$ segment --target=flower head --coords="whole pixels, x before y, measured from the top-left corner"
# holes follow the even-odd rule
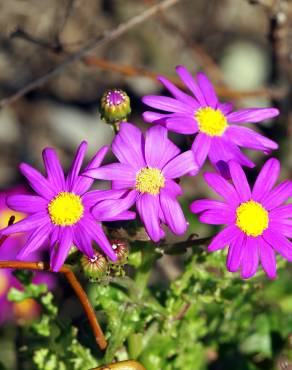
[[[228,247],[227,267],[229,271],[234,272],[241,269],[241,277],[246,278],[252,277],[256,272],[260,261],[268,277],[272,279],[276,277],[276,266],[275,251],[292,263],[292,243],[287,238],[292,238],[292,204],[284,204],[292,195],[292,182],[288,180],[273,188],[278,178],[280,170],[280,165],[278,160],[272,158],[266,162],[258,176],[252,191],[241,167],[234,161],[230,161],[230,170],[233,186],[218,174],[205,173],[205,179],[209,186],[224,199],[224,201],[206,200],[194,201],[190,207],[192,212],[201,214],[199,218],[201,222],[218,225],[223,224],[228,226],[215,236],[208,248],[210,252]]]
[[[130,99],[128,95],[122,90],[118,89],[111,90],[107,90],[103,95],[101,99],[100,107],[101,117],[108,123],[114,123],[125,120],[131,112]]]
[[[112,144],[112,151],[120,162],[88,170],[84,174],[91,177],[112,181],[112,188],[116,195],[116,199],[108,200],[99,203],[92,211],[95,217],[102,217],[104,211],[111,209],[113,215],[128,209],[136,202],[138,212],[151,239],[157,241],[164,236],[164,232],[161,228],[161,223],[167,224],[173,233],[182,235],[186,230],[187,225],[181,208],[175,197],[182,194],[181,187],[173,180],[191,171],[198,171],[198,167],[195,163],[191,150],[180,154],[180,150],[167,138],[167,130],[159,125],[149,128],[144,137],[141,131],[130,123],[122,123],[118,134]]]
[[[250,167],[254,166],[253,162],[246,157],[240,150],[239,147],[249,148],[255,150],[260,150],[266,153],[278,148],[278,145],[273,141],[242,125],[242,123],[253,123],[277,116],[279,113],[277,109],[273,108],[250,108],[232,112],[232,103],[220,103],[213,87],[211,83],[203,73],[197,73],[197,83],[190,73],[182,66],[178,66],[176,70],[179,76],[188,89],[192,92],[193,96],[187,94],[179,89],[164,77],[159,77],[160,82],[166,87],[173,96],[173,98],[161,96],[145,96],[142,100],[147,105],[165,112],[166,113],[159,113],[150,111],[144,112],[143,116],[146,122],[159,123],[172,131],[183,134],[197,134],[192,146],[192,150],[197,162],[201,167],[208,156],[212,164],[227,177],[226,169],[228,169],[227,162],[233,160],[242,165]]]
[[[18,259],[24,259],[32,252],[37,250],[44,245],[49,244],[51,267],[54,271],[58,271],[63,264],[73,244],[91,259],[94,255],[92,241],[96,242],[101,248],[114,262],[117,258],[102,229],[101,220],[110,220],[134,218],[133,212],[127,212],[114,218],[105,212],[103,213],[104,219],[92,217],[91,208],[99,198],[104,199],[110,196],[108,191],[88,191],[94,180],[79,174],[87,147],[87,142],[82,142],[78,149],[68,176],[65,178],[61,165],[54,150],[48,147],[42,152],[47,175],[47,179],[36,170],[27,164],[20,164],[20,170],[27,179],[34,190],[38,195],[13,195],[7,198],[7,203],[9,207],[17,211],[29,214],[26,218],[2,230],[1,235],[7,235],[12,233],[27,232],[31,233],[25,244],[18,254]],[[87,167],[87,169],[99,167],[107,151],[107,147],[103,147],[96,154]]]

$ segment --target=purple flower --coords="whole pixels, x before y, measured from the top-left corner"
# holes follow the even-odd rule
[[[257,271],[259,259],[268,277],[272,279],[276,277],[276,264],[275,251],[292,263],[292,244],[287,238],[292,238],[292,204],[281,205],[292,196],[292,182],[288,180],[281,183],[273,189],[280,173],[280,164],[278,160],[272,158],[265,163],[251,191],[245,175],[241,167],[234,161],[230,162],[230,172],[234,187],[218,174],[210,173],[205,173],[205,180],[214,191],[224,198],[224,202],[212,200],[202,200],[194,201],[190,207],[192,212],[201,214],[199,218],[201,222],[216,225],[224,224],[228,226],[215,236],[208,248],[210,252],[218,250],[228,246],[227,268],[231,273],[241,269],[241,277],[246,278],[252,277]]]
[[[195,139],[192,145],[192,149],[197,163],[202,166],[208,155],[211,162],[217,169],[222,171],[229,167],[225,164],[230,160],[234,160],[242,165],[250,167],[254,166],[253,162],[246,157],[240,150],[238,146],[256,150],[260,150],[266,153],[278,148],[277,143],[242,125],[243,122],[256,123],[278,115],[279,111],[274,108],[250,108],[232,112],[232,104],[219,102],[213,86],[206,76],[202,73],[197,73],[197,84],[190,73],[182,66],[178,66],[176,70],[179,76],[188,89],[193,93],[194,97],[183,92],[164,77],[158,77],[159,81],[168,89],[173,96],[173,98],[162,96],[146,96],[142,99],[145,104],[152,107],[168,113],[160,113],[149,111],[144,112],[143,117],[146,122],[160,123],[170,130],[182,134],[197,134]]]
[[[141,131],[130,123],[122,123],[118,134],[113,141],[111,149],[120,162],[88,170],[83,174],[99,179],[112,180],[112,188],[116,192],[118,200],[106,200],[98,204],[92,211],[95,217],[103,217],[103,213],[111,209],[113,215],[128,209],[136,202],[137,209],[146,230],[152,240],[157,241],[164,236],[164,232],[161,228],[161,222],[168,225],[172,232],[176,234],[183,234],[186,230],[187,225],[184,215],[176,197],[182,194],[180,186],[173,180],[191,171],[198,171],[198,167],[195,163],[191,150],[180,154],[180,150],[167,138],[167,130],[160,126],[154,126],[147,130],[144,138]]]
[[[7,235],[12,233],[27,232],[31,233],[25,244],[16,257],[22,260],[45,244],[50,244],[50,256],[51,268],[55,271],[60,270],[73,244],[91,259],[94,255],[91,241],[95,241],[114,262],[117,258],[102,229],[101,222],[105,220],[130,219],[135,217],[134,212],[128,212],[112,217],[110,210],[103,212],[103,218],[93,217],[91,213],[91,207],[100,199],[111,197],[110,191],[96,191],[87,192],[94,181],[79,174],[87,147],[87,142],[82,142],[78,149],[67,178],[66,179],[55,151],[48,147],[42,152],[47,175],[47,179],[36,170],[27,164],[20,164],[20,171],[27,179],[30,185],[38,195],[14,195],[7,198],[7,205],[13,209],[30,215],[28,217],[2,230],[1,235]],[[87,169],[99,167],[107,151],[108,147],[103,147],[96,154],[88,165]]]

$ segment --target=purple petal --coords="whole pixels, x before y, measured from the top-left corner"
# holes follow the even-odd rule
[[[194,79],[187,69],[183,66],[176,66],[176,71],[180,78],[186,86],[194,95],[198,101],[200,105],[201,105],[205,106],[206,104],[205,98],[202,92],[196,83]]]
[[[270,279],[275,279],[277,275],[276,268],[276,260],[275,253],[272,247],[267,243],[265,241],[263,238],[259,238],[259,250],[260,258],[263,269],[267,275]]]
[[[233,142],[238,145],[243,147],[255,150],[260,150],[265,152],[273,150],[278,149],[278,144],[275,142],[261,135],[255,131],[249,128],[240,126],[232,125],[227,128],[224,134],[226,138],[229,138]]]
[[[155,112],[150,111],[146,111],[142,114],[144,122],[148,122],[150,123],[158,121],[159,122],[163,122],[165,118],[169,116],[169,114],[163,114]]]
[[[16,223],[1,230],[1,235],[7,235],[15,233],[24,232],[32,230],[45,225],[46,224],[51,224],[51,222],[47,212],[39,212],[34,214],[33,214],[22,220]]]
[[[91,177],[98,179],[105,180],[120,180],[125,181],[133,186],[135,183],[136,176],[136,172],[133,167],[129,167],[131,166],[127,164],[117,163],[111,163],[113,164],[106,165],[95,169],[91,169],[84,172],[85,175]]]
[[[246,244],[243,250],[242,258],[242,262],[241,277],[245,279],[247,279],[255,275],[257,271],[259,262],[259,242],[258,238],[247,237],[246,242]]]
[[[23,260],[24,259],[32,252],[41,247],[45,242],[48,238],[51,231],[53,227],[51,224],[43,224],[37,228],[37,225],[34,232],[32,233],[23,247],[19,252],[17,255],[17,259]]]
[[[174,234],[181,235],[185,233],[187,228],[187,223],[180,205],[174,197],[166,191],[167,190],[162,189],[160,195],[160,203],[164,216],[166,223]]]
[[[199,168],[194,159],[193,152],[191,151],[186,151],[173,159],[166,164],[162,171],[166,178],[177,178],[184,175],[189,172],[192,171],[199,171]]]
[[[6,202],[8,206],[8,207],[19,212],[28,213],[33,213],[43,211],[47,208],[48,202],[47,200],[39,196],[23,195],[12,195],[7,198]]]
[[[181,134],[189,135],[190,134],[195,134],[198,130],[198,125],[193,115],[194,114],[186,114],[174,113],[164,118],[163,122],[168,130]]]
[[[231,112],[233,108],[233,104],[229,102],[225,103],[219,103],[218,105],[218,109],[220,109],[223,114],[226,115]]]
[[[263,239],[279,253],[282,257],[286,259],[290,262],[292,262],[292,243],[287,239],[275,230],[271,231],[272,230],[268,229],[264,231],[263,235]]]
[[[226,210],[226,207],[230,207],[225,203],[213,200],[205,199],[201,199],[203,200],[198,200],[191,203],[190,208],[191,212],[196,213],[194,214],[202,212],[206,210],[218,210],[220,211],[221,209]]]
[[[227,117],[228,118],[228,122],[245,122],[254,123],[269,119],[279,115],[279,110],[275,108],[247,108],[249,109],[244,109],[234,112],[230,113]]]
[[[201,72],[197,74],[197,79],[199,87],[203,94],[205,98],[206,104],[214,108],[217,108],[218,103],[218,99],[216,93],[212,84],[209,80],[206,75]]]
[[[161,230],[158,217],[159,215],[159,196],[153,196],[147,193],[143,193],[138,199],[136,204],[138,212],[148,234],[151,239],[156,242],[160,240],[161,236]]]
[[[174,180],[168,179],[166,179],[164,189],[167,190],[168,193],[172,194],[173,197],[175,197],[179,196],[183,194],[183,192],[179,184],[177,184]]]
[[[192,145],[192,151],[194,154],[195,160],[199,167],[202,167],[204,163],[209,152],[209,150],[211,146],[212,138],[209,136],[202,133],[199,133],[196,137]]]
[[[226,206],[219,209],[210,209],[203,212],[199,217],[200,222],[210,224],[217,225],[230,224],[234,223],[235,219],[235,213],[228,205],[224,205]]]
[[[49,200],[53,198],[56,193],[56,191],[50,183],[36,170],[32,167],[27,164],[23,163],[20,166],[20,172],[26,177],[29,182],[30,186],[39,194],[43,197]]]
[[[55,247],[52,254],[51,255],[50,262],[51,268],[54,272],[58,272],[63,265],[73,244],[73,237],[72,228],[70,227],[64,227],[63,229],[62,227],[62,231],[60,234],[60,241],[58,245],[55,245]]]
[[[167,79],[162,76],[160,76],[157,78],[165,87],[174,97],[175,98],[191,106],[193,105],[195,109],[196,108],[200,106],[199,105],[196,100],[182,91],[180,89]]]
[[[136,200],[137,196],[137,191],[133,190],[120,199],[116,199],[112,200],[112,199],[102,201],[96,204],[92,210],[92,214],[94,218],[98,221],[108,221],[113,220],[116,216],[132,207]]]
[[[260,172],[254,185],[252,193],[252,198],[257,201],[261,201],[265,196],[267,196],[275,184],[279,176],[280,170],[280,163],[277,159],[273,158],[271,158],[265,163]]]
[[[251,196],[251,191],[246,176],[244,172],[239,164],[233,161],[230,161],[229,164],[230,172],[233,183],[240,199],[243,202],[250,200]]]
[[[75,182],[79,174],[88,145],[87,142],[83,141],[78,148],[74,159],[66,180],[67,187],[69,191],[72,191]]]
[[[167,129],[159,125],[155,125],[150,128],[146,131],[145,142],[145,156],[146,162],[148,167],[152,167],[156,168],[161,169],[165,162],[163,155],[167,148],[168,141],[167,136]]]
[[[128,191],[127,189],[125,190],[113,190],[107,189],[109,190],[95,190],[88,192],[82,196],[82,201],[85,206],[89,208],[90,208],[98,202],[101,201],[108,199],[118,199],[124,196]]]
[[[50,148],[46,148],[43,152],[43,158],[49,182],[53,184],[54,188],[60,191],[64,190],[65,186],[65,179],[63,170],[57,155],[54,149]]]
[[[224,179],[224,178],[217,174],[213,173],[205,173],[204,176],[205,180],[208,184],[214,191],[225,199],[229,204],[233,204],[235,206],[239,204],[240,203],[240,199],[234,187]]]
[[[142,99],[143,103],[153,108],[155,108],[163,111],[181,113],[192,113],[193,109],[193,107],[191,107],[187,104],[175,99],[169,97],[152,95],[147,95],[149,96],[144,96]]]
[[[228,271],[232,272],[236,272],[239,268],[242,260],[243,251],[246,246],[246,238],[244,233],[239,232],[237,236],[231,243],[229,247],[228,252],[226,264]]]
[[[233,239],[237,237],[238,236],[240,232],[236,226],[234,225],[230,225],[226,227],[215,236],[212,240],[212,241],[208,247],[208,252],[211,252],[216,251],[220,249],[223,249],[231,243]]]
[[[73,233],[73,242],[76,247],[89,258],[92,258],[94,255],[94,251],[92,245],[92,241],[90,237],[88,236],[87,231],[83,224],[79,223],[74,226]]]
[[[92,178],[87,177],[80,175],[76,180],[73,186],[71,191],[75,193],[76,194],[82,195],[83,194],[90,188],[94,181]],[[94,156],[85,169],[86,170],[88,170],[94,168],[98,168],[101,164],[108,150],[108,146],[103,146]]]
[[[273,220],[270,217],[269,225],[269,229],[272,231],[276,231],[281,234],[289,238],[292,238],[292,220],[285,220],[281,219],[277,221]]]
[[[117,257],[113,250],[111,245],[105,235],[100,223],[96,222],[93,218],[88,216],[85,220],[84,217],[80,222],[87,231],[91,238],[96,241],[96,242],[103,251],[112,261],[116,261]]]
[[[146,166],[146,163],[144,157],[144,138],[141,131],[136,127],[132,124],[124,122],[120,126],[120,130],[118,134],[115,138],[112,143],[112,150],[115,155],[121,163],[130,165],[136,169],[139,169]]]
[[[277,207],[289,199],[292,195],[292,182],[289,180],[285,180],[287,181],[282,182],[271,191],[263,197],[261,201],[264,206],[267,210],[271,210]]]
[[[271,210],[269,215],[270,217],[270,219],[276,220],[286,218],[292,218],[292,204],[287,204],[282,206],[272,209],[274,210]]]

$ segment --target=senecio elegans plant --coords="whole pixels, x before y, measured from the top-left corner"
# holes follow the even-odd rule
[[[82,265],[86,276],[97,281],[96,307],[106,312],[109,345],[104,359],[99,362],[131,358],[139,359],[147,369],[205,369],[208,362],[203,354],[203,344],[208,336],[218,338],[217,349],[226,334],[225,327],[229,325],[229,341],[246,341],[249,325],[243,326],[256,315],[253,310],[255,287],[244,285],[237,277],[231,277],[222,268],[223,253],[211,257],[204,253],[227,249],[226,266],[229,272],[239,272],[242,278],[247,279],[256,275],[260,263],[268,279],[276,279],[276,253],[289,262],[292,258],[292,204],[285,204],[292,195],[292,182],[287,180],[276,185],[280,172],[280,162],[270,157],[260,170],[254,185],[250,186],[242,166],[250,168],[256,166],[238,147],[260,151],[266,154],[278,148],[278,144],[247,127],[244,123],[257,123],[277,116],[280,112],[274,108],[251,108],[234,111],[232,103],[220,103],[211,83],[203,73],[197,73],[196,81],[182,65],[175,70],[191,94],[182,91],[164,77],[158,79],[173,96],[145,96],[141,99],[147,106],[159,110],[143,112],[143,119],[151,124],[144,134],[135,124],[126,121],[131,111],[129,97],[119,89],[106,91],[101,101],[101,116],[114,127],[116,135],[110,147],[117,160],[112,164],[101,165],[109,147],[101,147],[85,168],[81,169],[87,146],[86,142],[81,143],[66,178],[56,153],[52,148],[46,148],[43,153],[46,177],[27,164],[20,164],[20,170],[36,194],[14,195],[7,197],[7,205],[13,210],[27,214],[26,218],[1,230],[1,236],[7,236],[16,233],[29,233],[28,238],[18,254],[18,259],[25,259],[45,245],[49,253],[51,270],[58,272],[65,262]],[[195,199],[189,205],[189,211],[199,215],[200,222],[212,225],[226,225],[209,242],[205,249],[201,247],[207,241],[193,239],[170,245],[165,241],[167,231],[183,237],[189,226],[179,199],[184,193],[179,181],[182,176],[194,177],[199,175],[208,156],[214,172],[204,173],[204,180],[222,199]],[[146,288],[152,265],[164,254],[176,254],[185,254],[185,272],[160,295]],[[66,360],[47,350],[36,350],[33,363],[40,369],[55,369],[46,365],[45,358],[54,359],[57,368],[67,369]],[[236,320],[228,324],[227,316],[221,318],[209,312],[206,304],[225,302],[232,297],[228,315]],[[168,131],[189,136],[193,141],[190,149],[183,152],[168,138]],[[80,356],[86,357],[82,365],[74,365],[74,369],[87,369],[94,361],[80,344]],[[102,222],[119,221],[118,230],[123,237],[113,240],[112,236],[116,223],[105,232]],[[95,180],[110,180],[111,187],[106,190],[90,190]],[[147,234],[146,240],[139,241],[140,230],[136,218],[136,210]],[[128,263],[135,270],[126,274],[124,267]],[[272,350],[257,350],[269,358]],[[70,334],[71,346],[76,342],[76,334]],[[81,262],[71,257],[77,251],[81,257]],[[250,301],[245,311],[240,299]],[[257,369],[246,364],[245,369]],[[130,243],[130,253],[125,246]]]

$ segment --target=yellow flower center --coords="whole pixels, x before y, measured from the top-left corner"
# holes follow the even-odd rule
[[[6,210],[1,211],[0,216],[0,228],[8,227],[7,226],[11,216],[14,216],[15,218],[14,223],[15,223],[23,219],[25,216],[24,214],[19,212],[13,211],[9,209],[4,209]]]
[[[228,126],[226,118],[222,112],[220,110],[211,108],[212,107],[206,107],[198,109],[195,113],[195,119],[197,120],[198,124],[199,131],[204,133],[210,136],[222,136],[227,126]]]
[[[269,224],[269,215],[267,211],[260,203],[251,200],[241,204],[236,210],[236,224],[246,235],[256,237],[262,235],[263,231],[267,229]]]
[[[0,297],[5,294],[6,291],[9,285],[9,281],[7,276],[4,271],[0,271]]]
[[[163,188],[165,184],[165,179],[162,173],[159,169],[155,168],[152,168],[147,167],[143,168],[137,173],[136,178],[136,189],[142,193],[148,193],[154,195],[160,194],[159,193],[161,188]]]
[[[84,209],[80,196],[73,193],[67,192],[61,192],[48,204],[48,210],[52,223],[56,225],[63,226],[69,226],[75,224],[82,218]]]

